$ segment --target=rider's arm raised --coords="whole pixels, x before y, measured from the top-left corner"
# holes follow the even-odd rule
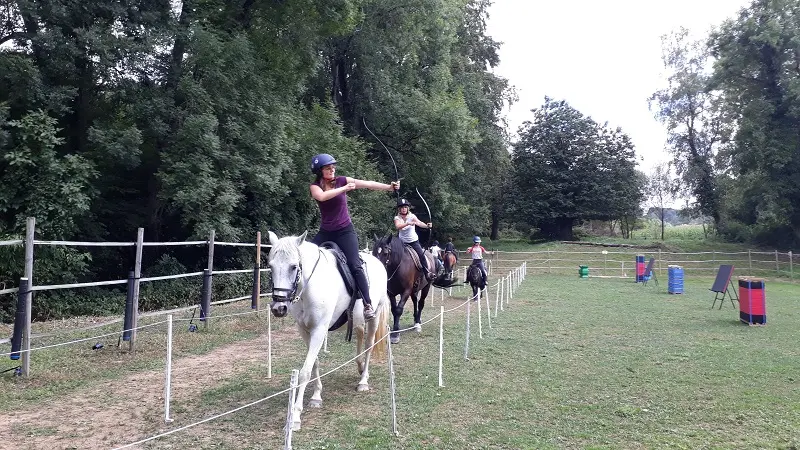
[[[392,191],[399,187],[399,182],[393,182],[389,184],[381,183],[373,181],[363,180],[356,179],[348,177],[347,179],[348,183],[354,183],[356,188],[364,188],[372,190],[387,191]]]
[[[338,188],[332,189],[325,191],[319,186],[315,184],[310,186],[310,192],[313,198],[319,202],[323,202],[329,200],[334,197],[342,193],[352,190],[356,188],[355,184],[349,182],[346,184]]]

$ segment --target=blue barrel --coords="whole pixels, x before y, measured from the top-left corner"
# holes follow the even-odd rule
[[[673,265],[669,265],[668,268],[668,294],[680,294],[684,293],[684,271],[681,266]]]

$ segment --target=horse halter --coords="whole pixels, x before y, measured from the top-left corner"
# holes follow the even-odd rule
[[[304,290],[307,283],[304,283],[302,288],[299,293],[297,290],[302,274],[302,264],[298,263],[296,270],[296,275],[294,280],[292,283],[290,288],[286,288],[274,287],[274,282],[273,280],[272,299],[272,303],[296,303],[300,298]],[[318,248],[318,257],[308,278],[310,280],[319,262],[322,252]]]
[[[294,303],[298,301],[302,293],[302,289],[298,295],[297,293],[297,289],[301,277],[302,267],[298,265],[295,278],[290,288],[286,288],[274,287],[274,283],[273,281],[272,298],[272,302],[277,303],[289,302]]]

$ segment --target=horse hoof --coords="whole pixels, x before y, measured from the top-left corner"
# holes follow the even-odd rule
[[[415,323],[414,328],[414,329],[417,333],[421,333],[422,329],[421,328],[421,324],[419,323]]]
[[[393,344],[397,344],[401,341],[400,340],[399,336],[393,336],[390,338],[390,342]]]
[[[357,389],[358,392],[364,392],[369,391],[370,388],[369,388],[368,384],[358,384]]]
[[[322,400],[318,400],[312,399],[311,401],[310,399],[309,407],[312,408],[321,408],[322,404]]]

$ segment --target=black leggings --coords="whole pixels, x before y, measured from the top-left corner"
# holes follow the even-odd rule
[[[484,282],[486,281],[487,276],[487,272],[484,265],[483,260],[484,259],[473,259],[472,261],[472,265],[474,265],[480,268]]]
[[[423,270],[423,272],[428,272],[428,262],[425,256],[424,251],[421,245],[418,240],[407,244],[413,248],[419,257]]]
[[[363,262],[360,257],[359,250],[358,238],[353,225],[351,224],[343,228],[335,231],[320,230],[316,236],[311,241],[318,246],[327,241],[331,241],[337,244],[345,255],[348,266],[362,295],[363,299],[366,304],[371,304],[369,289],[369,284],[363,268]]]

